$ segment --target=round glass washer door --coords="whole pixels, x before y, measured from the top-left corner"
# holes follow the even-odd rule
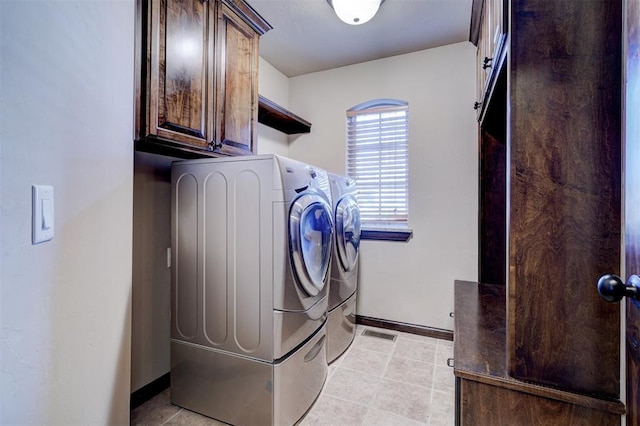
[[[333,226],[331,210],[329,205],[319,194],[312,192],[307,192],[296,199],[292,204],[289,216],[289,243],[292,268],[299,284],[309,296],[314,296],[321,292],[325,286],[331,257],[331,240],[333,232]]]
[[[338,256],[341,266],[344,271],[349,272],[355,268],[358,257],[361,229],[359,208],[357,202],[353,196],[347,195],[340,200],[336,207],[336,215],[335,219],[336,225],[336,241]]]

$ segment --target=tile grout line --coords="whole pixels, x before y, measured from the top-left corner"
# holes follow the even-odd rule
[[[436,374],[437,364],[440,346],[441,345],[437,344],[435,353],[434,358],[434,362],[432,376],[432,380],[430,400],[429,409],[429,416],[427,424],[431,426],[431,422],[433,411],[433,400],[434,392],[436,384]]]
[[[347,367],[340,367],[343,369],[349,371],[354,372],[365,375],[380,379],[381,380],[387,380],[391,382],[404,384],[416,387],[423,389],[430,389],[434,388],[432,383],[431,387],[423,386],[413,383],[402,380],[395,379],[382,376],[377,376]],[[445,392],[439,392],[442,393],[447,393]]]
[[[388,355],[390,355],[389,356],[385,364],[384,368],[382,372],[382,377],[384,378],[390,362],[394,355],[397,344],[397,339],[393,341],[393,345],[392,349]]]
[[[384,367],[382,371],[382,376],[381,374],[380,379],[384,380],[386,371],[395,351],[396,346],[397,342],[397,338],[393,340],[392,348],[389,354]],[[367,405],[367,409],[365,413],[365,417],[366,419],[369,413],[373,408],[373,402],[376,398],[379,392],[380,392],[380,387],[377,392],[375,394],[371,399],[370,403]]]
[[[385,409],[377,408],[377,410],[386,412],[398,417],[409,420],[412,422],[418,423],[422,425],[428,426],[428,421],[427,423],[421,422],[417,420],[410,418],[401,414],[390,411]]]
[[[429,365],[436,366],[436,361],[434,358],[434,362],[432,362],[424,361],[423,359],[419,359],[407,357],[405,356],[396,355],[391,357],[398,359],[416,362]]]
[[[395,350],[395,341],[394,343],[394,348],[389,352],[384,352],[382,351],[365,348],[361,346],[354,346],[354,349],[364,350],[364,351],[387,355],[392,355],[394,350]]]
[[[160,425],[162,426],[166,424],[183,411],[184,411],[184,408],[181,408],[180,410],[175,413],[175,414],[170,417],[164,422]]]
[[[394,351],[397,339],[392,342],[393,349],[387,353],[369,349],[358,346],[356,342],[364,329],[367,328],[361,328],[356,334],[355,338],[344,353],[340,355],[341,360],[334,370],[332,376],[336,374],[339,369],[343,369],[348,371],[352,371],[357,373],[374,377],[379,380],[383,380],[386,369]],[[355,347],[366,352],[381,354],[389,356],[386,362],[381,376],[377,376],[347,367],[342,365],[344,360]],[[326,392],[327,384],[326,382],[321,392],[323,395],[345,402],[361,406],[365,409],[364,418],[366,418],[372,408],[372,403],[378,392],[372,397],[368,404],[364,404],[339,397]]]
[[[369,406],[369,405],[354,401],[350,400],[337,396],[330,394],[325,394],[325,396],[341,401],[367,408],[368,410]]]

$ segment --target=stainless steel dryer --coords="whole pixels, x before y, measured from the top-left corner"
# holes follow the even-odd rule
[[[327,284],[330,264],[333,227],[329,182],[326,171],[284,157],[262,156],[207,159],[175,162],[172,168],[172,250],[171,393],[172,403],[231,424],[294,424],[308,409],[321,391],[327,374],[326,341]]]
[[[327,356],[328,362],[332,362],[348,348],[355,336],[356,295],[357,287],[360,234],[360,212],[357,201],[357,193],[355,181],[347,177],[330,173],[329,177],[334,209],[334,219],[336,229],[334,243],[334,258],[332,262],[331,275],[329,286],[329,308],[327,324]]]

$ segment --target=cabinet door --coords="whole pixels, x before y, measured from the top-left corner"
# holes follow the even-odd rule
[[[220,3],[218,8],[216,50],[217,64],[216,87],[217,87],[215,120],[216,132],[215,139],[217,143],[216,151],[224,154],[235,155],[252,154],[255,150],[255,140],[257,128],[257,110],[258,48],[259,36],[253,29],[236,15],[229,7]]]
[[[492,83],[496,80],[499,70],[500,60],[503,56],[504,44],[506,37],[506,13],[507,7],[504,0],[484,0],[480,16],[477,57],[477,102],[476,107],[478,119],[486,108],[485,103],[489,103],[490,99]]]
[[[479,80],[482,86],[483,95],[487,88],[488,79],[490,74],[493,57],[491,38],[492,19],[493,17],[492,10],[493,2],[487,0],[484,4],[482,15],[482,21],[479,40],[479,52],[482,52],[479,56],[478,61],[480,76]]]
[[[213,102],[212,87],[207,86],[213,81],[213,36],[210,3],[199,0],[160,0],[151,2],[150,63],[148,134],[198,148],[207,148],[212,140],[212,108]]]

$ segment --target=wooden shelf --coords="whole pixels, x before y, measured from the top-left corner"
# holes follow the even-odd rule
[[[258,121],[263,124],[290,135],[293,134],[310,133],[311,129],[311,123],[289,111],[279,105],[260,95],[259,96]]]

